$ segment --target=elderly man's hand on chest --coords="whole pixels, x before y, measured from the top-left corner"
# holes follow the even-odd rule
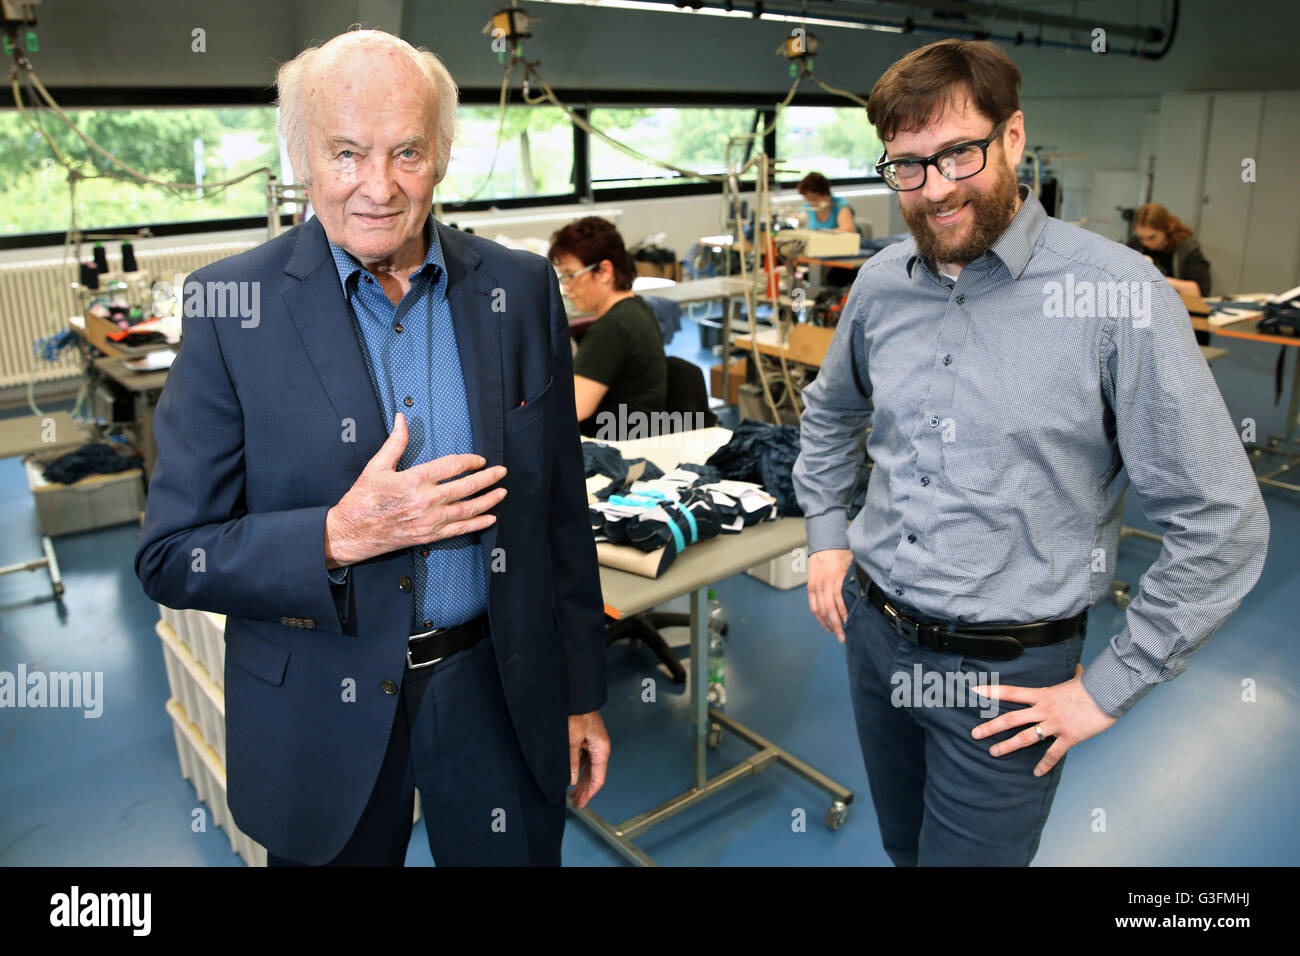
[[[478,495],[502,479],[507,471],[502,465],[484,469],[485,459],[473,454],[448,455],[400,471],[396,469],[409,437],[404,415],[397,413],[390,435],[343,498],[327,512],[325,528],[326,567],[339,568],[398,550],[484,530],[497,520],[487,512],[505,497],[506,489],[497,487]]]

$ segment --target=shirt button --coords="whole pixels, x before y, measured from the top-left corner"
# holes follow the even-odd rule
[[[401,323],[397,323],[394,327],[395,332],[399,333],[403,332],[403,327]]]
[[[915,543],[917,539],[916,535],[913,533],[909,533],[907,536],[907,541],[910,543]]]
[[[368,284],[373,282],[373,278],[371,276],[367,275],[366,277],[365,275],[365,280]]]
[[[930,480],[928,476],[921,476],[920,483],[924,486],[928,486]]]
[[[900,596],[904,594],[904,589],[900,587],[895,587],[895,594]]]
[[[404,399],[404,405],[408,407],[413,406],[413,399],[409,396]]]
[[[950,365],[953,360],[951,354],[946,354],[943,360],[943,363],[945,366]]]
[[[388,680],[384,680],[381,684],[382,691],[387,695],[396,695],[398,692],[398,686],[396,682],[390,679]]]
[[[430,548],[422,548],[420,552],[422,557],[428,557],[430,553]]]
[[[424,629],[428,630],[432,629],[432,620],[425,620],[423,623]]]
[[[935,427],[939,424],[939,420],[935,417],[931,417],[928,422],[931,427]]]
[[[958,305],[964,304],[965,300],[964,294],[960,294],[956,297],[956,301]]]
[[[412,582],[410,578],[406,576],[401,576],[398,582],[398,586],[401,591],[408,593],[412,591]]]

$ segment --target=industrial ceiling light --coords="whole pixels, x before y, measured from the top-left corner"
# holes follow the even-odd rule
[[[762,4],[753,4],[750,9],[738,9],[728,3],[726,8],[693,5],[705,0],[673,0],[673,5],[657,0],[533,0],[537,2],[565,5],[576,5],[607,9],[686,14],[743,19],[748,20],[759,19],[770,21],[897,33],[903,32],[900,27],[888,24],[875,24],[858,21],[806,16],[796,13],[785,13],[771,12],[763,9]]]

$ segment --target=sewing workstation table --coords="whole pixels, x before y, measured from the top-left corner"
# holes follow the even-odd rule
[[[1247,448],[1252,458],[1257,460],[1267,453],[1282,458],[1281,465],[1256,477],[1261,484],[1293,491],[1300,492],[1300,485],[1280,480],[1278,476],[1300,465],[1300,445],[1296,437],[1297,424],[1300,419],[1300,352],[1298,352],[1292,377],[1290,401],[1283,435],[1269,435],[1265,442],[1248,443]],[[1192,324],[1194,329],[1231,338],[1300,348],[1300,337],[1280,335],[1258,331],[1258,321],[1263,313],[1251,313],[1237,321],[1224,324],[1214,324],[1204,317],[1192,317]],[[1227,296],[1228,301],[1239,299],[1261,299],[1265,296]],[[1218,300],[1211,299],[1206,302],[1212,304]]]
[[[740,534],[722,535],[687,547],[659,578],[649,578],[603,566],[599,570],[606,615],[619,620],[685,595],[690,595],[690,667],[688,680],[693,729],[693,769],[691,787],[668,801],[613,825],[589,806],[580,810],[569,803],[570,810],[629,862],[647,867],[657,864],[632,841],[662,821],[714,795],[738,781],[776,764],[786,767],[831,796],[825,823],[836,830],[844,823],[854,793],[707,703],[708,668],[707,593],[708,585],[777,557],[790,556],[807,544],[803,518],[785,517],[746,528]],[[625,458],[645,457],[667,472],[683,462],[701,463],[729,440],[731,432],[720,427],[634,441],[601,443],[615,446]],[[747,759],[710,777],[705,764],[709,747],[717,742],[720,730],[726,730],[757,751]]]

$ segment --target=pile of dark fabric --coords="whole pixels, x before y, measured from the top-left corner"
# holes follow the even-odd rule
[[[748,419],[740,422],[728,443],[719,449],[708,459],[706,466],[715,468],[724,479],[757,483],[776,498],[779,512],[784,516],[803,516],[795,496],[792,475],[794,464],[801,450],[800,431],[796,425],[766,423]],[[870,470],[863,452],[848,514],[851,520],[864,505]]]
[[[663,477],[663,471],[645,458],[624,459],[619,451],[613,447],[595,442],[584,441],[582,445],[585,477],[589,478],[597,474],[612,478],[611,484],[596,493],[596,497],[603,500],[637,480],[650,480]]]
[[[774,498],[752,483],[712,480],[695,470],[682,467],[658,479],[637,481],[626,491],[588,506],[592,529],[597,542],[630,546],[647,553],[670,545],[674,556],[690,544],[724,533],[738,533],[746,527],[777,517]]]
[[[63,484],[72,484],[88,476],[98,474],[112,474],[141,467],[143,459],[139,456],[122,456],[109,446],[101,443],[91,443],[59,457],[46,466],[42,473],[46,481]]]
[[[715,537],[721,531],[721,517],[713,508],[706,492],[689,489],[677,501],[644,498],[640,495],[614,496],[616,504],[637,502],[631,506],[645,509],[637,514],[621,514],[594,507],[589,511],[595,536],[600,540],[615,544],[628,545],[648,554],[672,542],[678,552],[696,541]]]
[[[803,516],[795,497],[792,479],[793,466],[800,452],[800,434],[798,426],[771,424],[747,419],[740,422],[728,443],[718,449],[705,463],[716,468],[727,479],[758,483],[776,498],[780,514],[787,516]]]

